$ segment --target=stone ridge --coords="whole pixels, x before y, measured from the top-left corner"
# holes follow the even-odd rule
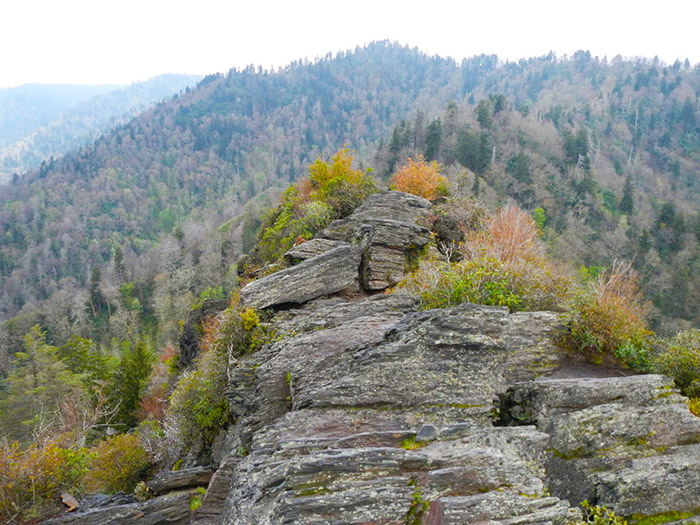
[[[217,525],[284,524],[449,524],[484,523],[562,525],[581,517],[577,504],[585,498],[624,515],[687,517],[696,514],[700,493],[700,419],[694,417],[668,377],[655,375],[601,378],[566,378],[568,359],[559,352],[554,342],[565,328],[559,315],[549,312],[509,312],[506,308],[465,304],[446,309],[420,311],[414,298],[401,293],[352,297],[335,293],[358,285],[369,291],[384,289],[403,275],[405,260],[426,244],[430,235],[423,223],[431,206],[427,201],[397,191],[374,195],[349,218],[334,222],[306,247],[295,247],[288,258],[298,265],[247,285],[242,292],[243,304],[277,308],[268,322],[277,339],[254,353],[230,361],[228,395],[234,422],[220,438],[214,455],[217,465],[198,511],[181,513],[187,492],[173,492],[144,503],[130,503],[85,512],[50,522],[80,525],[129,523]],[[212,473],[207,469],[160,476],[157,490],[194,486]]]

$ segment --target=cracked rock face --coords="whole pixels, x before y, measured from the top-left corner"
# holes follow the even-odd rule
[[[361,277],[362,285],[365,290],[382,290],[399,282],[403,276],[407,258],[421,250],[430,241],[430,231],[424,224],[426,216],[431,207],[430,202],[425,199],[405,193],[393,191],[372,195],[348,218],[334,221],[330,226],[317,235],[318,239],[352,242],[363,246],[362,273]]]
[[[230,491],[221,514],[221,523],[403,523],[419,499],[421,515],[435,523],[463,523],[467,520],[501,520],[506,515],[520,523],[563,523],[577,513],[562,499],[547,496],[543,462],[548,436],[533,427],[494,428],[491,418],[498,392],[505,391],[512,376],[534,378],[557,367],[557,355],[547,335],[560,330],[561,322],[556,314],[509,314],[506,308],[462,305],[451,309],[417,312],[412,298],[388,294],[350,303],[337,300],[316,301],[301,309],[280,313],[275,328],[291,335],[240,361],[238,367],[256,371],[246,393],[236,389],[238,421],[231,430],[248,453],[238,459],[230,481]],[[530,362],[514,374],[512,364]],[[552,358],[542,367],[543,352]],[[522,330],[523,323],[533,325],[532,330]]]
[[[464,524],[468,523],[563,524],[581,517],[577,504],[585,498],[625,516],[665,514],[692,523],[700,503],[700,420],[690,413],[684,399],[665,376],[582,377],[582,368],[573,369],[554,343],[564,328],[561,317],[551,312],[510,312],[505,308],[466,304],[443,310],[419,311],[415,299],[400,293],[353,299],[332,295],[359,284],[368,292],[385,289],[402,278],[407,259],[427,244],[430,232],[422,225],[431,203],[404,193],[388,192],[371,196],[352,216],[332,224],[315,239],[293,248],[286,256],[295,266],[249,284],[241,291],[244,305],[276,308],[269,325],[278,338],[253,354],[230,360],[228,395],[234,422],[228,429],[213,474],[208,468],[164,475],[153,481],[164,495],[143,503],[128,502],[90,510],[52,522],[80,525],[107,523],[226,525],[273,524]],[[212,477],[200,508],[193,514],[187,508],[192,486]]]
[[[653,515],[674,512],[697,513],[700,494],[700,419],[690,413],[685,400],[678,392],[669,378],[657,375],[601,379],[543,380],[516,386],[508,391],[506,404],[511,417],[532,423],[549,435],[548,452],[546,459],[547,479],[552,494],[575,501],[587,499],[612,508],[620,515]]]

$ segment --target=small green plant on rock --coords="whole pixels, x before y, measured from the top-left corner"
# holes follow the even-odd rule
[[[206,493],[206,488],[202,487],[198,487],[195,491],[195,494],[191,498],[189,507],[191,512],[193,512],[200,508],[203,500],[203,498]]]
[[[569,523],[569,525],[627,525],[627,521],[617,515],[611,510],[603,506],[592,505],[585,499],[581,504],[583,519],[582,521]]]
[[[430,503],[429,501],[424,499],[419,486],[415,479],[412,478],[409,485],[414,487],[413,497],[406,518],[405,525],[420,525],[424,514],[428,510]]]
[[[427,445],[427,442],[421,441],[416,440],[416,436],[412,436],[405,439],[400,442],[400,447],[406,450],[415,450]]]

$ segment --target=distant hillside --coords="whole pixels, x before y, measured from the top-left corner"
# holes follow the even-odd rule
[[[4,147],[25,136],[33,130],[45,125],[82,102],[90,98],[123,87],[118,85],[54,85],[29,84],[16,87],[0,89],[0,147]]]
[[[144,82],[136,83],[126,87],[114,86],[28,85],[0,90],[0,183],[7,181],[15,174],[19,175],[30,169],[38,168],[42,161],[49,161],[51,156],[57,157],[69,150],[92,142],[101,133],[108,131],[150,105],[195,84],[201,77],[189,75],[161,75]]]
[[[697,216],[700,162],[700,68],[679,62],[669,66],[654,60],[600,60],[583,51],[561,60],[552,55],[511,63],[501,63],[495,55],[481,55],[458,63],[384,41],[312,62],[296,62],[274,73],[251,67],[204,78],[197,87],[152,108],[92,144],[29,173],[0,190],[0,319],[16,318],[9,326],[15,338],[37,321],[50,330],[48,336],[59,342],[72,332],[97,337],[134,334],[132,311],[122,306],[110,324],[89,324],[85,306],[89,289],[100,292],[111,317],[112,307],[138,298],[140,320],[157,332],[168,322],[174,335],[194,296],[229,279],[235,256],[251,242],[259,209],[273,202],[275,193],[305,173],[310,162],[346,146],[355,150],[358,167],[371,167],[383,182],[410,156],[421,154],[444,163],[457,191],[496,204],[512,199],[541,216],[543,231],[553,252],[594,272],[617,257],[634,258],[655,304],[656,326],[670,330],[700,321],[697,299],[700,295],[700,223]]]

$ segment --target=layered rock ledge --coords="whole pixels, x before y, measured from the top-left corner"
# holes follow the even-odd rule
[[[229,397],[234,422],[221,437],[217,465],[198,511],[182,511],[193,484],[172,474],[157,479],[159,491],[178,490],[147,502],[98,509],[52,522],[79,524],[105,523],[194,524],[200,525],[401,523],[448,524],[483,523],[526,524],[563,524],[580,517],[578,503],[585,498],[627,516],[655,516],[656,523],[698,514],[700,495],[700,424],[668,378],[660,376],[581,377],[581,369],[573,374],[554,342],[564,328],[559,315],[548,312],[511,313],[505,308],[466,304],[443,310],[420,311],[413,297],[400,294],[337,294],[350,288],[375,293],[399,281],[407,261],[428,242],[429,232],[423,223],[431,203],[403,193],[390,192],[373,196],[349,218],[334,222],[313,241],[294,248],[287,257],[295,266],[247,285],[241,293],[245,305],[275,308],[269,327],[279,336],[257,352],[229,362]],[[204,481],[212,472],[205,469],[190,471]]]

